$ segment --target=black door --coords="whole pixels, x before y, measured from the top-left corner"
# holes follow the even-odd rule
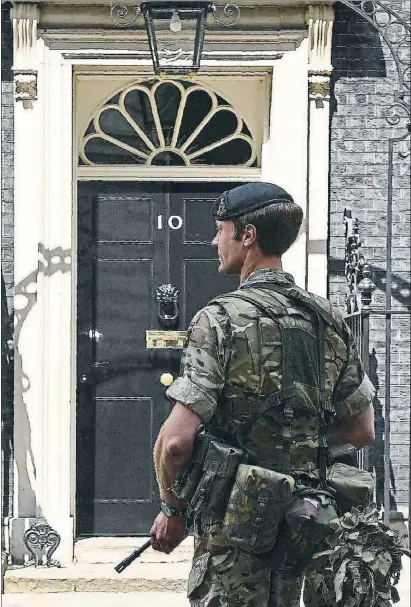
[[[156,287],[170,283],[179,290],[180,321],[177,330],[185,330],[195,312],[214,296],[237,287],[238,279],[218,275],[216,250],[209,245],[216,229],[209,213],[211,203],[221,191],[236,184],[172,184],[80,182],[78,190],[78,335],[77,362],[78,391],[77,404],[77,535],[120,535],[147,534],[158,509],[158,496],[152,462],[153,444],[169,409],[159,377],[165,372],[178,375],[180,351],[146,349],[146,329],[160,330],[155,295]]]

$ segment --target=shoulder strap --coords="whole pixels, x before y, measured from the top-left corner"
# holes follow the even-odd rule
[[[240,299],[260,308],[264,305],[264,309],[267,309],[267,305],[263,298],[256,293],[243,290],[238,290],[222,295],[218,296],[212,299],[209,304],[215,303],[224,306],[224,304],[228,303],[227,300],[234,299]],[[286,315],[290,310],[279,302],[276,302],[268,308],[272,315]]]
[[[249,287],[255,288],[259,288],[273,291],[286,297],[297,301],[308,308],[316,314],[321,316],[326,324],[332,327],[341,336],[341,327],[339,326],[337,321],[330,312],[321,307],[311,294],[301,289],[294,285],[287,287],[273,283],[255,283]],[[257,295],[245,289],[243,290],[239,290],[231,295],[241,296],[243,292],[253,296]]]

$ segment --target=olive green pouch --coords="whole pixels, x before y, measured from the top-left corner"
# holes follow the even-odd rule
[[[228,499],[234,482],[239,465],[247,460],[247,455],[243,450],[232,446],[218,439],[211,438],[208,445],[208,449],[203,464],[203,473],[199,481],[194,494],[191,500],[191,507],[194,512],[203,513],[222,519],[226,511]]]
[[[224,519],[222,533],[236,546],[250,553],[261,554],[271,550],[277,539],[279,526],[282,521],[294,488],[294,479],[290,476],[256,466],[241,464],[238,469],[234,484],[229,499]]]
[[[373,500],[375,485],[375,478],[373,474],[367,471],[342,463],[335,463],[327,469],[327,485],[336,492],[335,497],[338,509],[343,513],[350,511],[352,507],[366,507]]]

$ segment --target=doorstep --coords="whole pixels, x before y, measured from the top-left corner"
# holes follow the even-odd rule
[[[154,551],[150,548],[120,575],[114,570],[114,566],[134,550],[145,542],[147,538],[90,538],[76,542],[74,563],[66,567],[57,568],[38,567],[8,567],[4,579],[4,593],[50,593],[73,592],[108,592],[112,593],[137,592],[185,592],[190,569],[193,550],[193,538],[187,538],[172,554],[168,555]]]

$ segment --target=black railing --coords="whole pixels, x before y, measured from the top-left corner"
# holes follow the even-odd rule
[[[403,341],[404,328],[409,341],[410,329],[410,309],[401,305],[397,308],[372,306],[372,295],[376,287],[371,277],[371,273],[362,253],[358,222],[352,218],[351,210],[347,208],[344,212],[345,240],[346,238],[345,271],[348,286],[346,298],[346,320],[355,338],[364,363],[364,367],[376,390],[373,403],[375,412],[375,430],[376,438],[372,447],[363,450],[360,457],[360,466],[375,472],[377,484],[376,497],[377,504],[384,512],[384,521],[389,524],[391,518],[398,515],[398,506],[407,502],[403,497],[406,492],[403,487],[398,486],[405,475],[401,465],[397,463],[397,474],[394,473],[392,462],[393,448],[403,449],[404,453],[396,453],[397,460],[407,458],[408,478],[411,467],[411,454],[405,432],[403,444],[392,444],[392,422],[403,430],[405,424],[411,431],[409,379],[406,375],[396,371],[395,365],[400,368],[401,356],[406,357]],[[408,511],[411,512],[411,490],[408,482]],[[409,368],[405,361],[404,367]]]

